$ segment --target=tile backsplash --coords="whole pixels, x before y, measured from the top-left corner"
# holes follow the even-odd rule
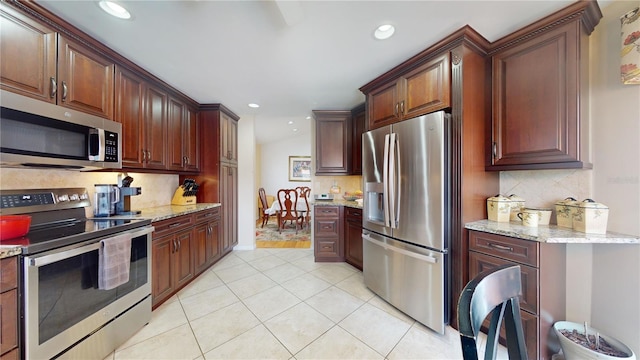
[[[358,190],[362,190],[362,176],[313,176],[312,179],[312,193],[314,194],[329,193],[330,189],[335,181],[341,189],[341,193],[343,194],[346,192],[353,192]]]
[[[94,184],[116,184],[118,172],[87,172],[59,170],[24,169],[2,168],[0,172],[0,189],[28,189],[51,188],[82,187],[86,188],[93,204]],[[134,180],[131,186],[143,188],[141,195],[131,197],[131,209],[137,209],[148,208],[170,204],[173,194],[179,183],[178,175],[166,174],[154,174],[132,173],[128,173]],[[86,216],[92,216],[93,208],[88,208]]]
[[[500,194],[507,196],[515,194],[525,199],[525,206],[544,208],[550,208],[554,210],[552,217],[552,223],[555,223],[555,212],[554,203],[565,198],[572,197],[580,201],[591,197],[592,181],[592,170],[574,169],[576,170],[542,170],[520,171],[504,171],[500,173]]]

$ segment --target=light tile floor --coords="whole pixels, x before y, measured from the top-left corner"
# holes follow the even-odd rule
[[[443,336],[432,331],[396,309],[364,287],[362,272],[345,263],[315,263],[312,249],[257,249],[250,251],[234,251],[221,260],[153,312],[152,321],[106,359],[392,359],[461,359],[459,334],[449,326]],[[499,358],[507,358],[503,348]]]

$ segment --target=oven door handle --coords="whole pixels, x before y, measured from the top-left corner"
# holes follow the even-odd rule
[[[56,252],[45,255],[32,257],[25,257],[28,262],[29,266],[38,267],[59,261],[68,258],[99,249],[101,245],[101,238],[99,241],[90,243],[91,244],[69,249],[70,250]],[[132,238],[138,237],[153,232],[154,227],[148,226],[139,230],[130,232]],[[113,235],[114,236],[122,234],[121,232]]]

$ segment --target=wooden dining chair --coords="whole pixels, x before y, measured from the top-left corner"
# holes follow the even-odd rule
[[[262,229],[267,222],[268,224],[268,221],[271,215],[267,212],[269,208],[267,197],[264,188],[259,188],[259,197],[261,202],[262,208],[261,206],[262,216],[262,223],[261,227]]]
[[[298,198],[298,192],[294,189],[280,189],[277,193],[277,199],[279,203],[280,210],[277,214],[278,225],[278,229],[280,233],[283,228],[287,220],[289,220],[295,223],[296,235],[298,230],[298,226],[301,225],[297,209],[296,209]]]
[[[458,304],[458,323],[464,360],[478,359],[477,346],[476,342],[481,326],[487,315],[491,312],[490,324],[488,330],[484,356],[484,360],[492,360],[496,359],[500,329],[503,319],[505,324],[506,341],[509,359],[527,360],[527,353],[525,344],[523,327],[520,313],[519,298],[522,294],[520,265],[504,265],[481,272],[465,286],[460,296]]]
[[[309,203],[309,199],[311,191],[310,187],[295,187],[298,194],[298,197],[304,199],[306,206],[306,210],[302,211],[299,211],[300,219],[307,229],[309,227],[311,216],[311,211]]]

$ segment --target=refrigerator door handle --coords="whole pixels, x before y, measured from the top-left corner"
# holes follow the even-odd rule
[[[390,211],[392,211],[392,228],[398,228],[400,217],[400,208],[401,188],[400,183],[401,177],[398,175],[401,174],[400,163],[400,153],[397,133],[392,133],[390,139],[391,147],[390,162],[390,176],[391,202],[392,206]]]
[[[389,201],[388,205],[389,219],[389,225],[392,229],[397,227],[396,217],[395,198],[396,185],[395,187],[395,155],[396,133],[391,133],[389,136],[389,140],[388,173],[388,194]]]
[[[383,248],[387,250],[395,252],[420,260],[435,264],[437,263],[437,258],[431,256],[420,254],[403,249],[393,246],[387,244],[380,241],[375,240],[366,234],[362,234],[363,239]]]
[[[390,190],[389,185],[389,140],[390,136],[388,133],[385,137],[384,151],[383,166],[383,201],[384,227],[390,227],[390,214],[389,210],[390,206],[389,195]]]

